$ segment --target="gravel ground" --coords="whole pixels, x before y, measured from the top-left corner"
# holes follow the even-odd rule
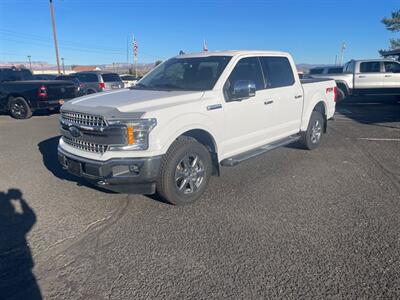
[[[296,144],[274,151],[233,168],[223,168],[222,177],[213,178],[209,190],[201,200],[191,206],[175,207],[145,196],[116,194],[89,187],[64,172],[57,163],[58,115],[40,115],[24,121],[16,121],[5,115],[0,117],[0,299],[133,299],[222,298],[248,299],[273,298],[400,298],[400,105],[354,103],[339,107],[334,121],[329,123],[329,130],[320,148],[314,151],[301,150]]]

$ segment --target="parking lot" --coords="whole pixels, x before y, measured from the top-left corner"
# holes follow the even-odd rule
[[[224,168],[220,178],[213,178],[209,190],[201,200],[191,206],[177,207],[161,202],[155,197],[116,194],[91,187],[64,172],[57,162],[58,114],[38,115],[29,120],[17,121],[5,115],[0,115],[0,233],[1,245],[8,250],[0,249],[0,290],[18,298],[25,293],[32,297],[39,290],[44,299],[231,298],[382,298],[400,298],[400,104],[384,104],[371,101],[339,106],[321,147],[314,151],[305,151],[294,145],[279,149],[233,168]]]

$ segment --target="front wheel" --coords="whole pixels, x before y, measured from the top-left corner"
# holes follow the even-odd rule
[[[159,177],[157,181],[157,192],[162,198],[175,205],[182,205],[192,203],[202,196],[208,185],[212,170],[212,166],[210,152],[201,144],[192,138],[183,136],[177,139],[172,145],[164,157],[161,165]]]
[[[302,142],[303,146],[308,150],[312,150],[316,148],[320,145],[324,128],[324,119],[321,113],[316,111],[313,111],[309,122],[307,130],[301,134]]]
[[[9,108],[10,114],[13,118],[18,119],[27,119],[31,117],[32,115],[32,111],[27,102],[23,97],[14,97],[16,98],[11,98],[9,102]]]

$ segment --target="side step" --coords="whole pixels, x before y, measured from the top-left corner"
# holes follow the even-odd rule
[[[293,135],[286,138],[267,144],[255,149],[250,150],[246,152],[239,154],[221,161],[221,166],[225,166],[232,167],[237,165],[242,162],[247,160],[258,156],[275,149],[292,143],[297,141],[300,139],[300,135]]]

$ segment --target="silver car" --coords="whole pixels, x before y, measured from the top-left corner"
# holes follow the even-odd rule
[[[86,72],[79,72],[74,74],[75,78],[76,77],[87,86],[87,93],[90,94],[109,90],[118,89],[124,88],[124,84],[118,74],[110,72],[100,71],[88,71]]]

